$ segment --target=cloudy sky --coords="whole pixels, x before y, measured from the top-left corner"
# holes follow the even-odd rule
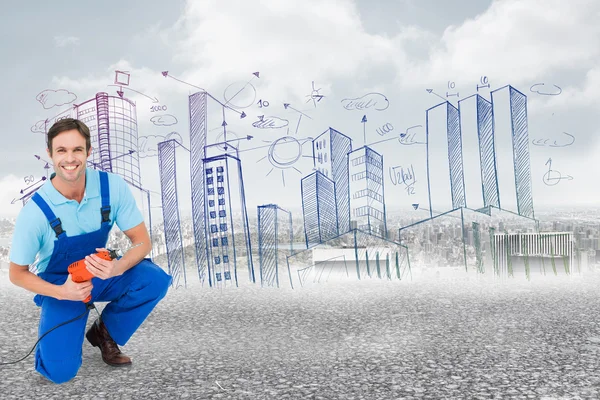
[[[458,101],[477,93],[490,101],[490,91],[510,85],[526,95],[531,176],[536,210],[556,205],[593,205],[599,194],[596,184],[598,141],[597,105],[600,99],[600,2],[547,0],[460,1],[408,0],[385,1],[349,0],[200,0],[159,2],[107,0],[102,2],[18,3],[3,7],[0,26],[4,94],[0,101],[4,143],[0,160],[0,216],[17,215],[21,203],[10,204],[22,190],[45,174],[44,163],[33,155],[45,156],[45,141],[35,124],[103,91],[116,96],[115,71],[128,71],[131,81],[124,94],[137,104],[143,185],[152,191],[152,207],[161,205],[158,165],[155,148],[158,139],[176,137],[189,147],[188,96],[202,88],[233,109],[223,110],[215,100],[209,104],[210,140],[223,140],[221,121],[227,120],[227,139],[254,137],[236,142],[240,150],[249,213],[260,204],[275,203],[292,211],[300,208],[300,179],[313,171],[310,140],[331,127],[351,137],[355,149],[367,144],[384,156],[385,193],[388,210],[411,210],[412,204],[429,205],[427,171],[443,171],[449,160],[432,149],[428,161],[425,143],[426,110],[446,101],[458,108]],[[189,207],[189,155],[183,148],[177,151],[181,208]],[[473,105],[467,101],[460,105],[464,132],[474,125]],[[430,135],[437,134],[442,115],[430,114]],[[443,187],[449,182],[433,172],[428,186]],[[497,126],[503,126],[502,97],[498,91]],[[478,154],[465,143],[464,158]],[[510,154],[496,154],[506,159]]]

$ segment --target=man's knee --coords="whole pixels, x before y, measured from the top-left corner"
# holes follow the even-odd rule
[[[144,259],[135,267],[140,275],[147,282],[147,286],[156,298],[160,300],[165,296],[171,283],[171,276],[169,275],[161,268],[148,259]]]
[[[37,360],[36,365],[36,370],[46,378],[54,383],[59,384],[65,383],[73,379],[77,374],[81,365],[81,359],[77,360],[73,359],[72,360],[56,361],[45,362]]]

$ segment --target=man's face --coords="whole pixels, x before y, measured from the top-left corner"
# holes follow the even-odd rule
[[[52,141],[52,154],[48,150],[48,155],[52,160],[57,177],[69,183],[74,183],[80,180],[84,179],[85,174],[86,162],[89,155],[86,151],[86,140],[77,129],[60,132]]]

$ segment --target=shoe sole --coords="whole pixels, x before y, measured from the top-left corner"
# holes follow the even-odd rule
[[[123,367],[132,365],[132,362],[122,363],[117,363],[119,364],[113,363],[111,363],[107,362],[103,357],[103,361],[108,365],[115,367]]]

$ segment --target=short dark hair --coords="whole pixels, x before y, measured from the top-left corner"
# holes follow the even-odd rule
[[[86,142],[86,152],[89,153],[91,146],[90,130],[86,124],[81,121],[77,119],[71,118],[64,118],[55,122],[50,128],[47,133],[47,146],[51,156],[52,154],[52,142],[55,137],[62,132],[70,130],[77,130],[85,138]]]

